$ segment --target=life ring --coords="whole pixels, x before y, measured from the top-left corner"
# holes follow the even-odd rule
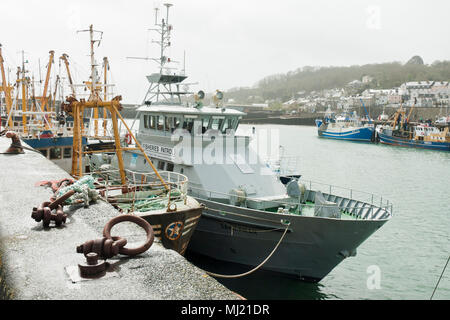
[[[127,132],[125,136],[125,140],[127,144],[131,144],[132,142],[132,138],[131,134]]]
[[[176,221],[178,222],[174,222],[168,225],[165,230],[165,236],[170,240],[174,241],[180,238],[181,237],[184,225],[184,223],[180,221]]]

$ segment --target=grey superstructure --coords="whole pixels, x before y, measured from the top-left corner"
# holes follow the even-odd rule
[[[254,267],[259,265],[271,254],[270,258],[261,268],[312,281],[319,281],[344,259],[355,255],[357,247],[391,218],[392,205],[385,200],[366,194],[363,201],[356,200],[356,191],[294,179],[284,186],[278,176],[269,172],[266,164],[249,145],[251,137],[235,135],[236,130],[244,113],[223,107],[221,91],[216,93],[212,106],[203,106],[202,101],[204,95],[201,91],[195,98],[196,102],[190,105],[182,104],[180,97],[184,92],[170,89],[180,87],[186,76],[164,74],[164,66],[167,61],[162,50],[160,74],[149,75],[150,88],[143,105],[138,108],[139,126],[137,138],[154,164],[161,170],[178,172],[187,176],[189,180],[189,194],[205,205],[202,216],[189,244],[188,250],[220,260],[238,263]],[[145,158],[137,151],[126,151],[123,156],[125,167],[137,171],[146,169]],[[159,26],[165,43],[172,28],[163,21]],[[105,161],[100,157],[93,157],[92,161]],[[161,95],[162,89],[166,89],[166,96]],[[146,100],[152,96],[157,99]]]

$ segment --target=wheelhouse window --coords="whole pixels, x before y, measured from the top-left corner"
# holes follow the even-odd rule
[[[51,148],[50,151],[50,160],[59,159],[61,159],[61,148]]]
[[[211,117],[206,117],[202,119],[202,133],[204,133],[208,130],[209,124],[211,120]]]
[[[158,170],[164,170],[165,164],[165,162],[163,161],[159,161],[158,164]]]
[[[159,117],[155,116],[150,116],[150,129],[156,129],[157,118]]]
[[[64,148],[63,154],[63,158],[71,158],[72,154],[72,148],[68,147],[69,148]]]
[[[143,119],[144,123],[144,128],[147,129],[149,128],[149,117],[148,115],[144,115]]]
[[[159,116],[155,117],[157,118],[157,130],[162,131],[164,130],[164,116]]]
[[[193,118],[185,116],[183,123],[183,125],[182,129],[184,129],[191,133],[193,128],[194,122],[196,117],[194,118],[195,117],[191,117]]]
[[[222,133],[227,134],[227,130],[228,131],[236,128],[235,127],[236,118],[227,117],[224,121],[222,129]]]
[[[219,130],[222,125],[222,124],[224,120],[224,118],[217,118],[213,117],[212,119],[210,128],[214,130]]]
[[[165,131],[171,131],[173,122],[173,118],[171,117],[165,117]]]
[[[172,163],[167,163],[167,166],[166,171],[168,171],[173,172],[174,170],[174,164]]]
[[[174,130],[180,128],[181,124],[181,120],[180,117],[173,117],[173,128]],[[173,133],[173,130],[172,131]]]

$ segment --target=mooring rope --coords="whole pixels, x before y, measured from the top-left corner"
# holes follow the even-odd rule
[[[250,274],[256,271],[262,267],[273,255],[274,254],[284,238],[287,232],[290,225],[290,224],[291,223],[287,224],[286,228],[282,236],[275,247],[266,259],[253,269],[247,272],[241,274],[233,275],[225,275],[204,271],[209,275],[214,277],[223,278],[237,278],[245,276]]]
[[[450,259],[450,256],[449,256],[442,272],[438,281],[430,298],[430,300],[432,300],[436,290],[437,290],[438,286],[443,275],[446,269]]]

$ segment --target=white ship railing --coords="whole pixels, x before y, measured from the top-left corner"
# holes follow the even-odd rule
[[[307,202],[314,202],[315,193],[320,190],[326,200],[336,203],[341,211],[349,214],[354,217],[368,220],[373,219],[388,218],[392,217],[393,205],[390,201],[378,195],[353,189],[336,186],[317,182],[300,180],[306,188],[304,198],[305,202],[299,203],[298,199],[280,195],[279,199],[272,197],[268,198],[246,197],[243,201],[243,205],[253,210],[252,206],[246,206],[252,203],[257,203],[264,204],[260,207],[272,208],[277,207],[292,208],[296,206],[299,213],[305,208],[311,208],[312,204]],[[188,191],[190,195],[197,198],[225,203],[230,199],[237,196],[233,194],[208,190],[190,185]],[[332,207],[331,205],[321,204],[322,207]]]

